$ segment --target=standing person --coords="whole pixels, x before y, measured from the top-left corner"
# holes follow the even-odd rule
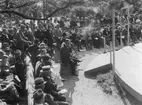
[[[126,27],[123,27],[122,30],[122,40],[125,47],[127,44],[127,31]]]
[[[34,36],[31,28],[27,25],[26,24],[26,28],[25,37],[27,37],[29,41],[33,44],[34,44],[35,37]]]
[[[141,28],[138,26],[136,26],[136,36],[139,42],[140,40],[140,38],[142,33],[141,32]]]
[[[47,27],[49,28],[44,30],[46,31],[43,32],[44,38],[48,39],[47,40],[46,42],[48,47],[49,47],[50,51],[51,51],[51,55],[53,55],[53,36],[51,27]]]
[[[6,42],[10,44],[10,39],[9,41],[8,33],[7,29],[3,28],[2,32],[0,36],[0,42]]]
[[[19,31],[16,35],[15,38],[16,36],[16,48],[21,50],[24,51],[25,51],[25,50],[27,46],[27,44],[30,44],[32,42],[28,41],[28,39],[29,38],[25,37],[25,31],[26,33],[25,28],[25,26],[23,25],[21,25],[21,27]]]
[[[61,38],[63,33],[62,32],[61,28],[60,28],[58,24],[55,28],[54,32],[55,40],[57,44],[57,46],[58,50],[61,46]]]
[[[115,37],[116,42],[116,46],[119,46],[120,44],[120,36],[121,30],[121,26],[118,26],[115,32],[116,38]]]
[[[132,27],[131,25],[130,32],[130,36],[132,40],[132,43],[136,43],[138,40],[136,34],[136,30],[133,25]]]
[[[61,56],[60,54],[61,59],[61,63],[66,66],[69,65],[70,57],[70,55],[72,51],[72,48],[71,50],[69,43],[70,45],[69,40],[70,39],[64,39],[66,40],[62,43],[60,52]]]
[[[16,50],[15,55],[15,75],[17,75],[20,80],[22,87],[23,90],[25,90],[26,76],[26,70],[25,72],[26,67],[23,60],[22,56],[22,52],[20,50]]]
[[[74,62],[74,57],[72,53],[72,47],[69,39],[66,39],[62,44],[60,52],[61,56],[60,54],[61,60],[62,67],[63,66],[69,66],[70,65],[71,66],[72,74],[76,76],[78,76],[78,74],[76,74],[75,65],[76,67],[75,63],[77,62]]]
[[[34,68],[36,63],[37,59],[36,57],[38,54],[38,50],[39,48],[38,47],[39,41],[40,40],[36,39],[33,45],[28,48],[27,51],[31,54],[31,58],[33,65]]]

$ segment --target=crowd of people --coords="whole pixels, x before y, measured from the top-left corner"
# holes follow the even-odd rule
[[[31,20],[29,24],[24,21],[17,21],[13,23],[12,22],[1,25],[0,38],[1,49],[0,53],[0,57],[1,61],[0,66],[1,69],[0,74],[1,81],[0,90],[1,96],[0,94],[0,99],[8,104],[12,104],[13,105],[19,103],[20,101],[24,101],[23,97],[27,96],[26,83],[26,72],[25,57],[28,56],[30,57],[34,70],[35,86],[35,91],[33,95],[35,105],[46,103],[50,105],[67,105],[70,103],[66,102],[66,97],[62,94],[61,89],[59,89],[57,85],[51,69],[52,69],[52,57],[53,59],[55,49],[58,49],[61,53],[61,64],[65,65],[69,65],[70,63],[73,70],[72,74],[76,75],[75,74],[75,70],[77,65],[77,62],[81,62],[74,55],[72,51],[70,38],[68,40],[66,33],[61,30],[59,30],[59,27],[61,27],[61,23],[55,27],[54,26],[51,21],[50,19],[47,23],[42,22],[36,23],[32,21]],[[59,79],[63,80],[62,79],[59,75]],[[58,35],[62,35],[59,38]]]
[[[0,36],[0,95],[0,99],[4,99],[4,101],[13,105],[22,101],[21,96],[27,96],[25,87],[26,83],[26,68],[24,59],[27,54],[30,58],[34,69],[35,87],[35,91],[33,96],[35,104],[36,105],[47,103],[47,105],[69,105],[64,95],[58,87],[53,77],[53,73],[51,69],[52,67],[52,59],[54,56],[56,50],[60,51],[61,66],[66,66],[70,65],[72,71],[72,75],[79,76],[76,72],[77,67],[79,62],[81,62],[75,55],[75,51],[81,51],[82,49],[91,50],[95,48],[99,48],[103,47],[107,45],[109,46],[112,39],[112,29],[111,25],[106,25],[105,27],[97,28],[93,27],[95,22],[91,20],[85,20],[82,18],[74,18],[72,19],[63,17],[59,20],[56,18],[52,19],[52,18],[47,21],[31,21],[27,22],[24,20],[6,23],[1,25]],[[116,46],[121,45],[119,44],[127,45],[127,31],[128,25],[122,27],[118,22],[116,25]],[[141,25],[131,25],[129,30],[130,34],[130,42],[137,43],[142,40],[142,29]],[[93,28],[90,32],[83,33],[84,30],[90,23]],[[12,80],[7,80],[8,76],[12,76]],[[59,75],[59,79],[64,80]],[[8,95],[5,93],[11,93]]]

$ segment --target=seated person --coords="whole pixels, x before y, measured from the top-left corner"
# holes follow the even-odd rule
[[[9,61],[9,57],[7,55],[3,55],[1,65],[0,69],[1,67],[1,73],[0,74],[2,78],[6,78],[9,74],[10,76],[11,71]]]
[[[19,102],[19,95],[15,86],[13,85],[16,83],[13,82],[3,81],[0,86],[0,93],[1,95],[8,104],[14,104]]]
[[[46,49],[43,49],[41,53],[37,56],[39,59],[40,60],[36,63],[35,72],[35,77],[39,77],[40,71],[41,69],[42,71],[42,66],[46,66],[47,65],[51,66],[52,65],[51,60],[51,58],[47,52]]]
[[[11,52],[11,51],[10,47],[6,47],[4,50],[7,56],[8,54],[9,58],[9,61],[10,65],[14,65],[14,58]]]
[[[39,89],[35,91],[33,95],[34,101],[34,105],[50,105],[47,103],[48,101],[46,94],[42,91],[44,90]]]
[[[50,105],[68,105],[68,103],[63,101],[55,101],[54,97],[50,94],[46,93],[43,93],[47,95],[44,95],[48,98],[46,98],[46,102]],[[39,77],[35,79],[35,88],[37,92],[39,88],[40,89],[41,89],[43,92],[45,88],[45,84],[48,82],[44,81],[45,80],[41,77]]]

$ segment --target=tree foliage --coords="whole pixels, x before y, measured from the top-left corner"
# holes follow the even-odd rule
[[[42,0],[42,3],[41,0],[2,0],[0,3],[0,13],[3,14],[9,14],[9,16],[14,15],[16,15],[26,19],[39,20],[46,20],[50,17],[54,15],[60,11],[65,10],[65,9],[70,7],[76,5],[84,3],[83,0]]]

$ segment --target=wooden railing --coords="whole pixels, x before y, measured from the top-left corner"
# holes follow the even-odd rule
[[[26,89],[28,93],[27,92],[28,97],[28,101],[27,99],[28,102],[28,105],[34,105],[33,95],[34,89],[34,69],[32,65],[32,63],[29,57],[27,55],[25,59],[26,69]]]

